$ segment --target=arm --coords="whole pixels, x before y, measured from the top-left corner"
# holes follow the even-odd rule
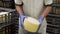
[[[20,24],[23,29],[24,25],[23,22],[24,24],[24,18],[26,18],[26,17],[23,13],[23,11],[21,7],[22,3],[23,5],[22,0],[15,0],[16,8],[17,12],[19,13],[20,23]]]
[[[51,6],[47,6],[45,10],[44,11],[41,16],[46,17],[51,10],[53,8]]]
[[[21,6],[23,4],[22,0],[14,0],[15,2],[16,9],[19,14],[23,14],[23,12]]]
[[[20,24],[22,28],[24,27],[23,22],[25,21],[23,21],[26,16],[24,14],[23,16],[23,11],[21,7],[20,6],[16,6],[16,9],[20,16]]]
[[[44,19],[44,17],[46,17],[51,10],[53,8],[51,6],[47,6],[43,13],[42,12],[40,19],[39,17],[39,21],[42,25],[42,23]]]
[[[44,17],[46,17],[51,10],[52,8],[52,6],[51,6],[53,2],[53,0],[44,0],[44,5],[47,6],[41,15],[39,19],[39,23],[40,21],[41,25],[44,19]]]
[[[41,16],[46,17],[51,10],[52,8],[51,4],[52,5],[53,4],[53,0],[44,0],[44,4],[46,7],[44,11]]]
[[[19,14],[23,14],[23,11],[21,7],[20,6],[16,6],[16,9]]]

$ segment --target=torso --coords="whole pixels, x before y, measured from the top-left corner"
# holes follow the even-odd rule
[[[25,15],[33,17],[37,19],[39,19],[39,18],[42,13],[44,8],[43,1],[44,0],[22,0],[23,2],[23,10]],[[45,30],[42,28],[45,28],[47,24],[46,23],[46,19],[44,19],[43,23],[40,28],[41,28],[38,32],[38,33],[42,33],[44,31],[45,33],[46,28]],[[24,32],[24,34],[25,34],[25,33]]]
[[[30,16],[38,19],[40,15],[43,11],[44,6],[43,5],[43,0],[22,0],[23,2],[23,8],[24,14]]]

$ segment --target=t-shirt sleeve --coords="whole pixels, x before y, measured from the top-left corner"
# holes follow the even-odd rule
[[[44,0],[44,4],[47,5],[51,5],[53,2],[53,0]]]
[[[15,2],[15,4],[20,5],[22,4],[22,0],[14,0]]]

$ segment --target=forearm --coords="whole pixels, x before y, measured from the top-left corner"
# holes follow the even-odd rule
[[[19,14],[23,14],[23,11],[21,7],[20,6],[16,6],[16,9]]]
[[[51,10],[53,8],[51,6],[47,6],[45,10],[44,11],[41,16],[46,17]]]

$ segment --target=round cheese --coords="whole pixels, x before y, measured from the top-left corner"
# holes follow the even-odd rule
[[[5,15],[9,16],[8,15],[9,12],[0,12],[0,23],[2,23],[6,21],[5,19],[7,19],[7,17]]]
[[[40,24],[38,20],[34,18],[30,17],[28,17],[24,19],[24,29],[30,32],[36,32],[37,31]]]

